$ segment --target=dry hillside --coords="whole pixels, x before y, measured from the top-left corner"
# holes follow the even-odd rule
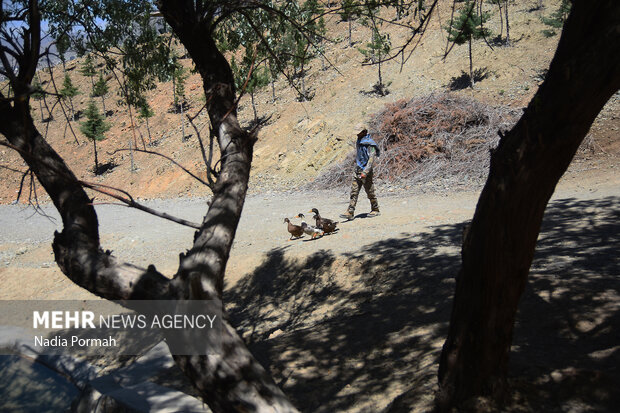
[[[443,57],[446,41],[445,25],[450,16],[450,2],[443,2],[431,22],[429,29],[416,49],[401,68],[400,58],[383,64],[383,77],[391,93],[382,97],[368,93],[377,79],[377,67],[362,65],[362,56],[357,48],[369,40],[370,31],[357,23],[353,23],[353,48],[347,42],[348,25],[336,15],[327,16],[328,36],[335,41],[327,45],[326,57],[335,66],[324,69],[320,58],[314,59],[309,66],[306,84],[314,95],[312,101],[300,102],[282,76],[275,84],[277,100],[273,101],[269,85],[256,95],[259,114],[271,119],[260,131],[255,153],[250,191],[287,190],[304,185],[325,171],[327,167],[345,158],[353,140],[351,126],[360,121],[367,121],[388,103],[447,91],[451,81],[468,68],[467,46],[456,46],[444,61]],[[111,81],[112,90],[107,96],[107,109],[113,112],[107,119],[112,125],[106,140],[99,143],[100,162],[111,162],[115,167],[103,175],[95,176],[92,171],[94,162],[92,144],[80,133],[77,122],[70,123],[80,144],[76,143],[59,105],[54,106],[52,122],[42,123],[38,102],[32,101],[33,115],[40,130],[81,179],[125,189],[138,198],[152,198],[205,195],[209,191],[162,157],[136,153],[132,156],[136,171],[131,170],[130,152],[113,152],[119,149],[127,149],[134,138],[127,108],[116,105],[119,98]],[[490,105],[505,105],[517,109],[525,106],[535,92],[553,55],[559,36],[544,37],[541,17],[556,10],[559,0],[545,1],[543,10],[532,10],[538,2],[532,0],[511,5],[510,13],[512,46],[495,45],[492,49],[479,40],[474,46],[474,66],[488,75],[472,89],[466,88],[452,93],[474,98]],[[170,112],[172,100],[172,83],[161,84],[147,96],[156,114],[150,121],[152,142],[147,149],[158,151],[200,175],[204,175],[195,132],[186,122],[184,140],[182,135],[181,116]],[[618,115],[619,99],[617,94],[606,107],[591,131],[590,150],[581,154],[581,162],[587,162],[585,169],[599,168],[606,171],[617,166],[620,119]],[[90,80],[79,73],[81,59],[67,63],[68,74],[82,92],[75,100],[76,109],[84,111],[89,100]],[[0,203],[14,202],[22,178],[20,174],[0,168],[0,178],[5,182],[0,193]],[[186,85],[190,104],[189,115],[195,115],[203,103],[201,83],[198,74],[191,74]],[[243,124],[247,126],[254,116],[249,97],[244,95],[240,103],[239,114]],[[20,159],[7,148],[0,150],[0,164],[25,169]],[[386,24],[384,28],[390,32],[393,46],[401,44],[407,34],[404,29]],[[137,119],[136,141],[150,142],[143,120]],[[208,129],[207,117],[202,112],[195,122],[205,136]],[[49,72],[39,74],[47,91],[54,91]],[[496,9],[489,24],[495,34],[499,33],[500,22]],[[55,83],[60,89],[63,77],[61,65],[53,69]],[[183,59],[184,66],[191,68],[191,60]],[[28,199],[27,186],[22,196],[22,202]],[[53,106],[53,98],[48,96],[48,105]],[[46,196],[39,190],[39,200]],[[394,12],[386,11],[386,19]]]

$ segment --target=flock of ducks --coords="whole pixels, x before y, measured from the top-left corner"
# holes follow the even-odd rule
[[[309,225],[304,221],[302,221],[300,225],[296,225],[290,222],[289,218],[285,218],[284,221],[287,225],[287,229],[291,236],[289,240],[300,238],[305,234],[310,235],[312,240],[323,235],[332,233],[336,231],[338,222],[330,219],[321,217],[317,208],[314,208],[307,212],[310,212],[314,213],[313,219],[315,220],[316,225],[314,226]],[[303,213],[299,213],[295,218],[305,219],[305,217]]]

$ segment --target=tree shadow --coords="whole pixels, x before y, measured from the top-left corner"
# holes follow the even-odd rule
[[[466,89],[472,85],[471,78],[470,74],[462,71],[460,76],[456,77],[452,77],[450,81],[447,86],[449,90],[454,91]],[[490,73],[487,68],[479,68],[474,70],[473,76],[476,83],[481,81],[489,77]]]
[[[390,85],[388,85],[383,83],[376,82],[378,83],[373,84],[370,90],[366,91],[361,89],[360,94],[362,94],[368,96],[373,96],[384,97],[390,94],[390,90],[386,87]]]
[[[387,392],[404,391],[411,378],[424,377],[425,384],[419,387],[422,395],[432,394],[435,370],[428,368],[437,362],[440,348],[446,334],[454,285],[453,277],[458,267],[458,248],[447,254],[442,251],[460,243],[461,225],[450,225],[435,228],[432,233],[420,235],[405,234],[370,245],[355,253],[337,257],[329,251],[319,251],[304,259],[287,257],[283,249],[273,249],[260,266],[226,293],[231,320],[241,332],[261,362],[272,370],[284,390],[303,411],[328,412],[347,410],[354,407],[373,411],[379,406],[385,406],[389,400],[377,404],[374,398]]]
[[[93,173],[98,176],[101,175],[111,172],[119,165],[114,162],[114,160],[110,160],[107,162],[103,163],[99,163],[97,167],[93,167]]]
[[[460,265],[460,244],[463,223],[433,227],[426,233],[406,234],[367,245],[355,253],[337,256],[330,251],[319,251],[305,258],[297,258],[281,247],[270,251],[261,265],[225,293],[231,319],[264,366],[269,368],[280,385],[298,407],[309,412],[360,411],[427,411],[432,409],[439,355],[447,332],[454,288],[454,277]],[[617,254],[620,241],[620,198],[613,197],[596,200],[579,201],[572,199],[556,201],[548,207],[527,290],[522,300],[514,337],[510,373],[515,395],[510,411],[565,411],[576,403],[589,403],[598,411],[613,411],[614,384],[619,382],[620,287]]]
[[[527,287],[520,305],[511,354],[511,371],[513,376],[529,378],[536,385],[536,389],[525,387],[525,391],[530,391],[539,399],[556,399],[561,401],[564,411],[577,409],[585,404],[590,406],[590,411],[614,411],[620,403],[616,388],[620,380],[620,263],[617,256],[620,249],[620,197],[607,197],[597,200],[587,201],[565,199],[554,202],[547,212],[542,228]]]

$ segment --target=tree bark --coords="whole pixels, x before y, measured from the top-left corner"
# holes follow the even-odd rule
[[[506,0],[504,9],[505,13],[506,31],[506,45],[509,46],[510,44],[510,31],[509,18],[509,14],[508,10],[509,8],[509,4],[508,0]]]
[[[473,88],[475,86],[475,82],[473,68],[472,44],[472,37],[470,36],[468,43],[469,61],[470,81],[470,86]]]
[[[462,265],[458,274],[449,332],[441,356],[438,375],[440,388],[436,398],[438,410],[447,411],[475,396],[489,396],[500,402],[506,393],[507,368],[517,305],[526,283],[544,211],[559,179],[566,170],[579,146],[597,115],[607,101],[620,88],[620,4],[615,0],[605,0],[592,3],[585,0],[575,0],[546,79],[515,126],[501,141],[497,149],[492,153],[489,177],[480,197],[472,223],[465,232],[462,249]]]
[[[241,129],[237,118],[236,97],[233,74],[228,63],[217,47],[211,33],[210,22],[201,19],[189,1],[181,5],[171,0],[161,0],[157,5],[167,21],[186,48],[203,80],[207,111],[209,115],[213,132],[218,141],[221,154],[221,167],[208,212],[203,221],[201,229],[197,231],[192,249],[181,258],[179,269],[172,283],[185,299],[218,299],[222,296],[225,269],[244,203],[247,190],[254,143],[256,137]],[[207,403],[214,412],[247,411],[296,411],[270,376],[251,354],[233,327],[226,323],[222,339],[222,354],[206,356],[176,356],[175,360],[204,396]]]
[[[98,173],[99,168],[98,157],[97,147],[96,143],[96,139],[93,139],[94,151],[94,157],[95,167],[94,172],[96,176]]]
[[[0,93],[0,132],[21,156],[49,195],[62,219],[63,231],[54,235],[53,248],[55,259],[63,273],[78,285],[105,299],[116,300],[221,299],[226,266],[246,195],[255,137],[240,128],[237,117],[233,76],[227,61],[217,48],[211,34],[210,22],[201,11],[194,9],[205,4],[166,0],[159,3],[162,13],[187,48],[202,76],[211,125],[220,147],[220,170],[213,189],[213,198],[199,230],[195,234],[192,248],[185,254],[181,254],[179,269],[171,281],[151,266],[146,269],[118,262],[109,251],[103,251],[100,245],[97,215],[82,185],[60,157],[47,143],[35,127],[29,108],[29,90],[39,57],[40,16],[36,10],[38,1],[29,2],[30,30],[23,32],[32,38],[24,40],[24,55],[20,62],[20,77],[11,81],[16,98],[9,101]],[[222,353],[208,356],[174,356],[177,363],[194,384],[213,412],[296,412],[295,408],[249,351],[232,326],[223,320]]]

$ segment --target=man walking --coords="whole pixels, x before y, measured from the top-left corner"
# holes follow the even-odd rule
[[[355,173],[353,177],[351,189],[350,200],[346,213],[340,215],[340,218],[353,219],[357,201],[361,186],[363,186],[365,190],[371,205],[371,211],[367,216],[372,217],[380,215],[379,207],[375,192],[373,180],[373,165],[376,159],[379,155],[379,149],[377,144],[371,137],[366,127],[362,124],[358,124],[355,129],[357,132]]]

